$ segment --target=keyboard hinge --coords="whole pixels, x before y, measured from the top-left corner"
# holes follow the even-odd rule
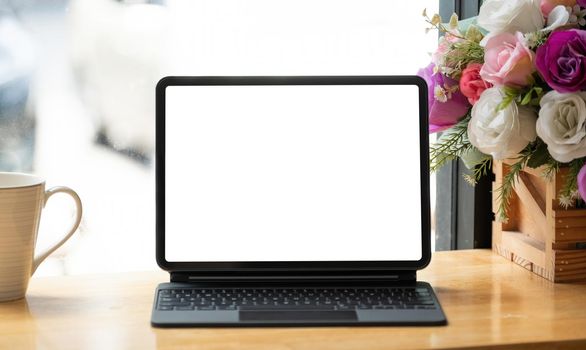
[[[412,282],[416,282],[417,278],[416,274],[416,270],[412,270],[410,271],[402,271],[398,272],[397,277],[398,275],[398,281]]]
[[[189,282],[189,278],[190,274],[189,273],[175,272],[170,272],[170,282]]]
[[[342,282],[346,281],[359,282],[363,281],[378,282],[416,282],[416,270],[410,270],[408,271],[388,271],[384,273],[373,273],[341,274],[337,273],[333,274],[301,274],[289,275],[277,274],[273,275],[265,274],[260,274],[232,273],[228,275],[216,274],[205,274],[189,272],[170,272],[170,279],[171,282],[252,282],[310,282],[315,281]]]

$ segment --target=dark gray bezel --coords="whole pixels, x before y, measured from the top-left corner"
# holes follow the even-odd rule
[[[394,271],[423,269],[428,264],[431,257],[429,182],[428,117],[428,95],[426,82],[418,76],[257,76],[253,77],[241,76],[201,76],[197,77],[181,76],[161,78],[156,87],[156,153],[155,157],[156,187],[156,259],[159,266],[166,271],[190,271],[195,273],[236,274],[243,272],[259,275],[265,274],[286,276],[293,274],[298,275],[328,273],[381,274]],[[414,85],[419,87],[420,134],[420,156],[422,239],[422,259],[415,261],[314,261],[292,262],[288,261],[270,262],[170,262],[165,259],[165,94],[167,86],[201,86],[203,85],[231,85],[235,86],[248,85]]]

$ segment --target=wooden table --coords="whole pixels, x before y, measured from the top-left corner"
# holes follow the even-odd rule
[[[586,349],[586,284],[555,285],[486,250],[435,253],[430,266],[419,274],[420,279],[430,282],[434,287],[448,317],[449,325],[444,327],[365,327],[285,328],[155,329],[150,326],[150,314],[155,286],[169,278],[164,272],[152,272],[36,278],[32,278],[26,299],[18,301],[0,304],[0,348],[85,349],[153,348],[238,349],[413,349],[423,348],[445,349],[470,347],[512,349],[529,347],[533,350],[544,349]]]

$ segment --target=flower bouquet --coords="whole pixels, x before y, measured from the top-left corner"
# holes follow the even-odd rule
[[[493,160],[507,160],[510,170],[496,191],[499,206],[496,210],[498,219],[506,221],[510,197],[520,172],[527,167],[542,169],[544,178],[550,178],[562,167],[569,168],[559,195],[559,202],[565,207],[583,208],[586,193],[586,0],[485,0],[476,18],[460,21],[454,13],[448,23],[442,23],[440,16],[423,14],[431,29],[436,29],[443,33],[431,64],[417,73],[428,83],[430,133],[442,132],[430,149],[431,170],[435,171],[450,160],[460,158],[472,172],[464,178],[473,185],[490,171]]]

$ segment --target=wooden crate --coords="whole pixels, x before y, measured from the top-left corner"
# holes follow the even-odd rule
[[[541,177],[542,169],[527,169],[521,173],[511,200],[508,223],[493,221],[493,251],[537,274],[551,281],[558,282],[586,281],[586,231],[586,209],[570,209],[566,210],[561,207],[557,198],[567,172],[562,168],[551,181],[547,181]],[[497,208],[496,189],[500,187],[503,177],[509,170],[509,165],[502,162],[494,162],[493,169],[495,176],[495,181],[493,185],[493,208]]]

